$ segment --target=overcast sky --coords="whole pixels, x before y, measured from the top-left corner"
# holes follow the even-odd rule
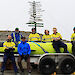
[[[39,1],[40,1],[42,5],[42,9],[46,10],[43,12],[43,16],[42,19],[43,17],[44,28],[37,28],[37,32],[39,33],[43,33],[44,35],[44,30],[47,29],[51,32],[49,33],[52,34],[52,29],[53,27],[57,27],[58,31],[59,32],[60,32],[63,37],[63,39],[70,40],[70,37],[73,32],[73,28],[75,25],[75,0],[34,0],[38,2]],[[29,26],[25,24],[29,21],[29,15],[28,10],[29,12],[29,6],[30,8],[28,1],[34,1],[32,0],[0,0],[0,30],[14,30],[16,26],[17,27],[21,28],[20,29],[20,30],[27,31],[31,31],[31,27],[27,27]]]

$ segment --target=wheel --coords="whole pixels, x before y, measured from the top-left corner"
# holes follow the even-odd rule
[[[48,75],[54,73],[56,68],[55,61],[49,57],[45,57],[41,59],[39,65],[39,69],[42,74]]]
[[[75,64],[75,60],[73,58],[69,57],[64,57],[66,58],[61,58],[63,59],[59,62],[61,62],[59,68],[61,70],[62,74],[70,74],[74,72]]]

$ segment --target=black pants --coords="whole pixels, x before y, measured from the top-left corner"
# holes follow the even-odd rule
[[[8,60],[9,58],[12,62],[15,73],[16,72],[18,71],[15,61],[14,53],[9,52],[11,53],[9,53],[5,52],[4,54],[3,63],[1,69],[1,71],[4,71],[5,69],[6,63]]]
[[[60,53],[60,49],[58,48],[63,47],[64,49],[64,53],[67,53],[67,45],[65,44],[61,41],[53,41],[53,47],[56,51],[56,53]]]
[[[72,53],[75,57],[75,41],[73,41],[72,44]]]

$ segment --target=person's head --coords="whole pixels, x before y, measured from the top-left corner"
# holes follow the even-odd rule
[[[57,28],[54,27],[53,29],[53,33],[56,33],[57,32]]]
[[[12,35],[8,35],[7,42],[11,42],[12,37],[10,36]]]
[[[19,28],[15,28],[15,32],[18,33],[19,33]]]
[[[74,33],[75,31],[75,26],[73,29]]]
[[[32,33],[35,33],[35,28],[32,28]]]
[[[26,39],[26,37],[21,37],[21,39],[24,43]]]
[[[8,39],[12,39],[11,35],[8,35]]]
[[[46,29],[44,33],[47,35],[49,34],[49,31],[47,30]]]

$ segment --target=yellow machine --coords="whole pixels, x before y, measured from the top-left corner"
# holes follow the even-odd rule
[[[52,43],[49,43],[49,42],[48,43],[41,43],[41,42],[37,43],[36,42],[28,42],[30,44],[31,50],[33,51],[31,52],[31,56],[32,54],[44,54],[45,52],[44,51],[48,52],[48,53],[56,53],[56,51],[54,49],[52,45]],[[66,43],[67,44],[67,49],[69,53],[72,53],[72,44],[71,43]],[[3,47],[0,47],[0,52],[4,52],[4,48]],[[64,50],[63,48],[60,48],[61,53],[63,53]],[[17,52],[17,47],[16,47],[14,52]],[[45,50],[43,51],[42,48]],[[43,47],[41,48],[41,47]]]

